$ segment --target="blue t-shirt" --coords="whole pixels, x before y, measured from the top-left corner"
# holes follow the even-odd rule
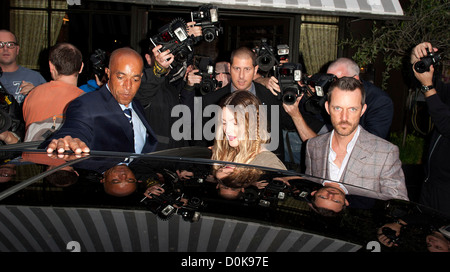
[[[97,84],[96,80],[92,79],[90,80],[88,80],[86,84],[79,86],[79,88],[83,90],[85,92],[89,92],[97,90],[101,87]]]
[[[25,97],[24,95],[20,94],[20,86],[23,81],[29,82],[36,86],[47,82],[40,73],[30,69],[20,66],[15,72],[3,72],[3,75],[0,77],[0,81],[4,87],[9,93],[15,97],[16,101],[20,104],[24,101]]]

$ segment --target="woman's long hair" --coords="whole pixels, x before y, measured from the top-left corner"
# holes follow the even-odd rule
[[[267,121],[265,109],[259,106],[263,105],[256,96],[247,91],[235,91],[223,99],[219,105],[222,110],[217,116],[218,120],[212,155],[212,160],[227,161],[237,163],[249,164],[253,161],[257,154],[261,152],[262,145],[268,143],[270,139],[270,135],[267,129]],[[225,107],[233,113],[234,113],[235,121],[238,127],[238,136],[239,143],[237,147],[231,147],[224,133],[222,121],[222,113]],[[258,169],[252,168],[239,168],[239,171],[234,171],[227,180],[233,180],[236,186],[229,187],[241,187],[241,185],[249,183],[255,178],[260,176],[262,172]],[[221,166],[215,166],[213,170],[217,171]]]

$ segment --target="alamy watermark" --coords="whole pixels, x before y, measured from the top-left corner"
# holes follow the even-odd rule
[[[173,139],[177,141],[184,140],[204,140],[211,141],[215,139],[222,140],[224,136],[222,124],[222,108],[217,105],[209,105],[202,109],[202,97],[195,97],[194,102],[193,114],[187,105],[177,105],[172,108],[171,113],[171,118],[180,118],[174,122],[171,128],[171,135]],[[251,140],[271,138],[269,142],[265,145],[266,149],[271,151],[276,150],[279,144],[280,127],[279,112],[279,105],[260,105],[258,109],[253,105],[245,106],[233,106],[227,105],[227,109],[234,113],[236,117],[239,134],[237,139],[243,139],[247,138]],[[270,109],[270,121],[267,117]],[[203,123],[204,118],[210,119]]]

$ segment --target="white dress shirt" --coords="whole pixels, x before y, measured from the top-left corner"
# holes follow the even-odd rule
[[[335,131],[333,130],[330,137],[329,146],[328,164],[329,176],[331,180],[335,181],[339,181],[346,166],[348,162],[351,153],[359,136],[360,132],[360,125],[358,125],[356,132],[353,137],[351,141],[347,144],[345,157],[342,163],[340,168],[333,162],[336,158],[336,154],[332,148],[332,141],[334,134]]]

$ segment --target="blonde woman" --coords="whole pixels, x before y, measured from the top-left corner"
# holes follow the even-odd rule
[[[265,112],[261,105],[260,100],[254,95],[247,91],[235,91],[224,98],[220,104],[221,112],[218,116],[219,120],[214,145],[212,149],[212,160],[226,161],[234,163],[247,164],[286,170],[285,166],[274,153],[266,149],[266,145],[270,140]],[[252,167],[241,167],[237,168],[229,165],[216,165],[214,168],[214,175],[222,182],[232,188],[247,187],[258,180],[262,173],[262,170]],[[230,167],[234,170],[230,171]]]

